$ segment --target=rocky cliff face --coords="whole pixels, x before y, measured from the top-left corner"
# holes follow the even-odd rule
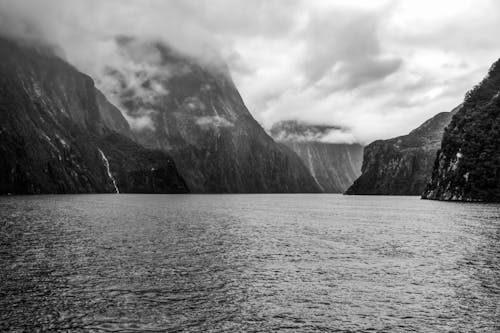
[[[69,193],[113,192],[187,192],[187,187],[177,172],[173,160],[164,153],[147,150],[132,141],[133,135],[121,112],[108,102],[102,93],[97,90],[91,78],[83,74],[53,54],[50,48],[23,44],[0,38],[0,157],[0,194]]]
[[[482,82],[467,93],[463,105],[458,111],[445,131],[440,150],[435,161],[431,180],[421,198],[428,199],[463,201],[485,201],[500,202],[500,59],[491,68],[487,76]]]
[[[343,193],[354,181],[361,173],[361,169],[363,153],[363,147],[358,144],[335,144],[322,141],[329,132],[341,130],[339,127],[311,125],[294,121],[283,121],[274,124],[271,130],[271,134],[275,140],[285,145],[291,149],[299,156],[323,191],[329,193]]]
[[[347,191],[346,194],[398,195],[421,195],[431,175],[436,154],[439,148],[444,129],[449,123],[453,114],[456,110],[440,113],[427,121],[407,135],[387,140],[378,140],[365,147],[361,175]]]
[[[250,114],[231,79],[227,68],[218,61],[198,60],[180,54],[161,43],[140,41],[123,37],[115,40],[130,67],[115,68],[109,67],[103,80],[108,92],[132,120],[134,134],[139,143],[149,148],[160,149],[172,155],[190,189],[195,192],[212,193],[229,192],[318,192],[319,188],[300,159],[288,148],[273,141]]]

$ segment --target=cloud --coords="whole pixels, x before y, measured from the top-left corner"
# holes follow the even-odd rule
[[[377,34],[380,18],[377,12],[369,12],[341,9],[336,9],[329,11],[322,10],[308,14],[307,24],[301,32],[298,37],[302,39],[305,46],[303,57],[302,66],[307,78],[307,84],[314,83],[330,73],[334,67],[338,67],[348,76],[353,69],[376,63],[375,59],[381,58],[382,52],[380,43]]]
[[[335,143],[349,143],[347,144],[357,142],[349,129],[331,125],[320,125],[310,124],[295,120],[288,120],[286,121],[282,121],[274,124],[270,130],[271,136],[276,140],[282,142],[312,142]]]
[[[229,121],[225,118],[224,117],[216,116],[208,117],[210,116],[203,116],[205,117],[200,117],[196,119],[196,124],[200,126],[201,127],[217,127],[215,128],[222,127],[231,127],[235,125]]]
[[[500,55],[500,46],[493,31],[500,31],[500,6],[496,0],[421,0],[417,1],[387,0],[344,1],[340,0],[168,0],[0,0],[0,33],[35,42],[42,40],[61,47],[66,58],[82,71],[90,74],[107,92],[108,98],[114,102],[112,86],[125,82],[136,98],[146,101],[169,92],[155,93],[154,76],[170,74],[155,72],[155,52],[151,49],[147,56],[151,66],[133,60],[145,54],[137,54],[133,44],[117,47],[116,36],[137,36],[145,40],[159,40],[201,61],[212,63],[220,56],[224,58],[245,101],[254,117],[267,128],[283,119],[296,119],[317,124],[337,124],[350,129],[349,135],[357,141],[365,143],[406,133],[436,113],[449,110],[460,103],[464,94],[486,74],[488,68]],[[123,80],[109,80],[106,70],[119,69]],[[133,115],[143,126],[150,112],[142,110]],[[147,86],[142,86],[146,78],[153,78]]]
[[[142,109],[138,109],[137,113],[133,116],[129,115],[129,113],[125,112],[123,113],[125,118],[128,122],[133,130],[148,130],[155,131],[155,126],[151,116],[157,112],[154,110]]]
[[[356,61],[337,62],[334,67],[326,71],[321,80],[318,81],[316,87],[319,91],[325,94],[330,94],[338,90],[352,90],[366,84],[380,81],[398,70],[402,63],[402,59],[389,57],[388,58],[380,57],[368,57]]]

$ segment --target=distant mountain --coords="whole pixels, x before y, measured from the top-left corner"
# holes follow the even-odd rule
[[[293,150],[300,157],[311,173],[316,181],[324,192],[333,193],[342,193],[348,188],[361,173],[361,169],[363,152],[363,147],[358,144],[339,144],[324,142],[320,141],[332,131],[336,131],[343,130],[339,127],[319,125],[311,125],[296,121],[284,121],[274,124],[271,130],[272,137],[278,142],[282,143]]]
[[[467,93],[462,107],[458,111],[445,131],[440,150],[435,161],[431,180],[421,198],[428,199],[463,201],[487,201],[500,202],[500,59],[490,69],[486,78],[479,84]]]
[[[444,129],[449,123],[457,109],[450,112],[442,112],[425,122],[407,135],[402,136],[387,140],[378,140],[365,147],[363,161],[362,174],[346,192],[346,194],[399,195],[421,195],[431,175],[435,157],[440,145]]]
[[[132,126],[134,136],[140,144],[152,149],[160,149],[172,155],[190,189],[195,192],[207,193],[262,192],[320,192],[319,188],[298,156],[285,146],[276,143],[255,120],[247,109],[231,78],[227,66],[218,59],[200,60],[181,54],[160,42],[146,42],[126,37],[121,37],[116,40],[120,50],[135,65],[130,68],[109,67],[103,80],[111,84],[110,95],[114,97],[130,117],[136,119],[138,126]]]
[[[70,193],[117,192],[179,193],[188,191],[185,182],[177,172],[174,161],[165,153],[146,149],[135,143],[128,124],[119,110],[109,103],[102,93],[95,88],[93,80],[80,72],[58,57],[48,47],[28,45],[0,38],[0,157],[0,194]]]

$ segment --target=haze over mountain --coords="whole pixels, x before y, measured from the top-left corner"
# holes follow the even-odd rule
[[[428,199],[463,201],[491,201],[500,202],[500,60],[497,60],[491,67],[486,77],[477,85],[467,93],[463,103],[446,129],[439,152],[435,161],[432,177],[422,197]]]
[[[485,65],[500,54],[500,47],[490,32],[500,29],[499,2],[487,0],[452,2],[448,0],[411,2],[401,1],[276,1],[258,0],[254,2],[218,0],[127,1],[109,0],[68,1],[0,0],[0,34],[37,48],[41,45],[53,45],[50,52],[91,76],[102,93],[95,91],[94,103],[107,130],[134,141],[148,150],[157,149],[172,155],[188,185],[196,192],[312,192],[320,190],[338,191],[352,180],[356,163],[346,163],[343,174],[347,178],[326,181],[339,166],[325,171],[337,161],[349,159],[349,154],[327,161],[335,153],[304,148],[304,140],[284,144],[277,144],[262,130],[285,119],[292,119],[319,127],[337,124],[313,146],[326,148],[328,144],[362,144],[404,133],[440,110],[449,110],[484,70]],[[36,89],[23,97],[35,102],[61,94],[72,94],[71,103],[88,95],[87,89],[68,85],[69,93],[63,90],[41,94]],[[414,193],[422,184],[421,170],[427,170],[427,157],[418,161],[425,164],[410,168],[416,183],[397,185],[399,193]],[[395,149],[419,148],[394,143]],[[236,86],[240,87],[250,109],[246,107]],[[16,101],[17,96],[7,95],[6,104]],[[431,149],[421,142],[426,152],[435,148],[433,135]],[[67,111],[80,122],[72,106]],[[117,159],[110,158],[108,163],[112,170]],[[324,171],[324,181],[319,181],[320,168]],[[88,131],[93,133],[97,129],[91,126]],[[381,192],[394,192],[393,188]]]
[[[0,194],[71,193],[116,192],[169,193],[187,192],[187,188],[183,179],[177,172],[174,161],[165,153],[146,149],[132,141],[133,135],[127,122],[118,109],[109,103],[102,93],[95,88],[93,80],[53,54],[53,50],[48,47],[22,44],[0,38],[0,156]]]
[[[324,192],[331,193],[343,193],[354,181],[361,173],[361,169],[363,153],[363,148],[360,144],[330,143],[329,141],[344,137],[345,129],[336,126],[318,125],[311,125],[296,121],[283,121],[274,124],[270,131],[273,138],[278,142],[280,142],[292,149],[302,160],[309,170],[316,181]]]
[[[0,32],[36,39],[45,39],[59,46],[69,62],[92,77],[103,91],[103,69],[111,64],[116,68],[128,67],[115,43],[116,36],[125,35],[161,41],[184,53],[200,59],[210,60],[211,56],[207,49],[216,50],[228,65],[237,87],[254,118],[267,130],[279,120],[295,119],[315,124],[335,124],[349,129],[350,141],[364,144],[405,134],[440,111],[452,109],[472,85],[480,80],[487,67],[500,55],[500,47],[492,31],[500,31],[500,2],[491,0],[441,0],[403,1],[381,0],[344,1],[268,0],[146,0],[142,1],[112,0],[63,1],[59,0],[0,0]]]
[[[250,114],[239,94],[223,61],[215,58],[209,63],[184,55],[164,44],[156,41],[146,41],[129,37],[120,37],[115,40],[122,53],[133,65],[126,68],[107,67],[105,76],[107,93],[125,113],[131,123],[134,134],[140,144],[151,149],[161,149],[173,156],[190,189],[195,192],[316,192],[320,189],[301,161],[291,150],[274,142]]]

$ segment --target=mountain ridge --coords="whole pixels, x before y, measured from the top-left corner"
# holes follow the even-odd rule
[[[453,114],[458,111],[458,107],[450,112],[441,112],[426,121],[408,134],[387,140],[376,140],[364,148],[362,174],[345,193],[351,195],[421,195],[430,177],[435,157],[440,145],[442,135]]]
[[[97,90],[92,79],[47,49],[35,47],[6,38],[0,38],[0,154],[4,157],[0,163],[0,194],[72,193],[112,193],[117,191],[117,187],[123,191],[140,191],[156,193],[183,193],[188,191],[183,179],[178,174],[173,160],[163,153],[161,159],[157,154],[138,145],[131,140],[133,136],[127,123],[118,109],[109,103],[102,93]],[[127,147],[127,160],[116,161],[120,146]],[[120,170],[113,168],[118,164],[130,165]],[[150,168],[161,169],[164,173],[152,172]]]
[[[315,192],[321,191],[298,156],[287,147],[276,143],[264,130],[247,109],[225,66],[207,66],[174,51],[162,43],[122,37],[116,40],[117,45],[128,60],[142,68],[148,68],[151,72],[145,73],[132,68],[107,68],[105,80],[112,83],[109,92],[129,117],[139,119],[148,125],[141,128],[132,128],[139,144],[151,149],[160,149],[172,155],[192,192],[203,193]],[[131,81],[140,83],[132,86]]]

